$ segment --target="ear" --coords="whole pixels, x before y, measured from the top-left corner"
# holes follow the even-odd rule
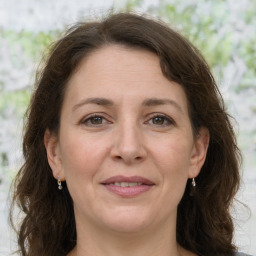
[[[190,161],[189,178],[195,178],[199,174],[202,167],[205,161],[209,144],[210,137],[208,129],[204,127],[201,127],[197,135],[195,140],[194,145],[192,152]]]
[[[60,178],[61,181],[65,180],[65,178],[64,174],[62,170],[62,164],[60,151],[58,139],[57,135],[54,133],[49,131],[49,129],[48,128],[45,132],[44,137],[44,144],[47,152],[47,156],[48,162],[52,170],[53,175],[55,178],[56,179]]]

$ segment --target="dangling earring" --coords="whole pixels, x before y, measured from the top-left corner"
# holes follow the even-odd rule
[[[195,178],[192,178],[192,186],[195,187],[196,187],[196,185]]]
[[[190,188],[189,194],[191,197],[194,196],[196,189],[196,185],[195,178],[192,178],[192,180]]]
[[[58,183],[58,189],[61,190],[63,189],[60,178],[59,177],[58,175],[57,185]]]

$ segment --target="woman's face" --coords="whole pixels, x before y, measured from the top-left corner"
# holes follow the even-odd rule
[[[69,81],[64,100],[61,116],[60,129],[58,137],[52,134],[46,133],[45,139],[49,162],[52,168],[54,176],[66,180],[69,191],[74,202],[74,209],[77,223],[92,226],[99,228],[128,232],[157,227],[164,225],[175,225],[177,208],[183,194],[188,179],[197,176],[204,161],[208,142],[208,133],[206,129],[201,129],[197,137],[193,137],[188,111],[186,96],[181,86],[166,79],[162,74],[158,57],[150,52],[113,45],[105,47],[94,52],[84,59]]]

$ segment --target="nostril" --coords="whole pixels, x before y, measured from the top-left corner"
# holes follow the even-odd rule
[[[118,155],[114,157],[116,158],[114,159],[118,160],[122,160],[125,159],[121,156]],[[132,159],[136,160],[134,161],[139,161],[143,158],[140,156],[138,156]]]

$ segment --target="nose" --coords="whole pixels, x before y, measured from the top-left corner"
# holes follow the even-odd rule
[[[147,154],[143,139],[143,133],[138,125],[129,123],[130,122],[126,122],[116,128],[115,135],[113,146],[111,152],[111,156],[114,160],[121,161],[122,161],[127,164],[132,164],[137,163],[142,161],[146,158]]]

